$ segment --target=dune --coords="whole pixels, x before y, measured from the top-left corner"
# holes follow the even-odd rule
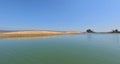
[[[57,31],[59,32],[54,31],[56,32],[52,31],[19,31],[17,32],[12,32],[2,33],[0,34],[0,38],[4,38],[17,37],[32,37],[45,36],[50,36],[51,34],[51,36],[55,35],[59,35],[72,34],[80,34],[80,32],[71,31],[65,32],[61,32]]]

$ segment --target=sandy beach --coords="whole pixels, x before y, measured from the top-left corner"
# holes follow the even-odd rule
[[[2,33],[0,34],[0,38],[6,38],[19,37],[35,37],[44,36],[48,36],[59,35],[72,34],[80,34],[80,32],[70,31],[61,32],[57,31],[59,32],[54,31],[56,32],[52,31],[19,31],[17,32],[10,32]]]

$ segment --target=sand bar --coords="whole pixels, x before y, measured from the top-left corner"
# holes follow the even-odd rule
[[[50,36],[51,34],[51,36],[55,35],[59,35],[72,34],[80,34],[80,32],[71,31],[61,32],[57,31],[59,32],[49,31],[20,31],[16,32],[10,32],[2,33],[0,34],[0,38],[5,38],[18,37],[32,37],[45,36]]]

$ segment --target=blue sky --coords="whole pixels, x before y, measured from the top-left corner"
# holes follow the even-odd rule
[[[109,31],[116,28],[119,29],[120,27],[120,0],[0,0],[0,29],[13,30],[24,30],[28,29],[51,30],[56,30],[60,31],[69,30],[84,31],[87,29],[92,29],[96,31]]]

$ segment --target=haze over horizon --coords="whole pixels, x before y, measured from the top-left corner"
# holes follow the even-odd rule
[[[120,27],[120,7],[120,0],[0,0],[0,29],[9,30],[38,30],[55,30],[59,31],[64,30],[84,31],[87,29],[92,29],[95,31],[110,31],[113,29],[119,29]]]

